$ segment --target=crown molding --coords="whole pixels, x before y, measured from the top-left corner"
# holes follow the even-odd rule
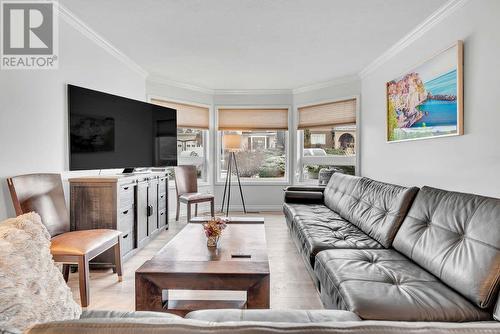
[[[148,82],[163,84],[178,88],[214,95],[291,95],[320,89],[342,84],[359,81],[360,77],[356,75],[341,77],[324,82],[292,89],[212,89],[199,86],[183,82],[181,82],[169,79],[160,75],[150,75],[146,78]]]
[[[399,41],[363,69],[356,75],[346,76],[315,84],[289,89],[212,89],[169,79],[165,77],[156,75],[150,75],[147,71],[104,38],[77,17],[68,8],[57,2],[57,8],[61,18],[96,44],[137,73],[150,82],[159,83],[212,95],[276,95],[297,94],[312,91],[350,82],[357,81],[366,76],[388,61],[415,41],[437,24],[457,10],[465,5],[470,0],[450,0],[436,11]]]
[[[424,21],[406,35],[390,48],[359,72],[359,77],[363,78],[391,59],[415,41],[440,22],[457,10],[465,5],[470,0],[450,0],[432,14]]]
[[[310,85],[299,87],[292,90],[292,94],[297,94],[306,92],[313,91],[338,85],[358,81],[361,79],[358,75],[349,75],[351,76],[346,76],[337,78],[327,81]]]
[[[121,51],[114,46],[108,41],[91,28],[81,20],[72,12],[67,8],[61,4],[62,3],[57,2],[57,9],[60,17],[74,28],[92,41],[97,45],[114,57],[119,60],[135,72],[142,76],[144,78],[148,77],[148,72]]]
[[[290,89],[244,89],[236,90],[238,89],[233,90],[229,89],[218,89],[214,90],[214,95],[291,95],[293,91]]]
[[[168,85],[174,87],[203,93],[208,94],[214,94],[216,90],[212,89],[203,87],[183,82],[172,80],[160,75],[149,75],[146,80],[149,82]]]
[[[214,95],[284,95],[293,93],[291,89],[212,89],[170,79],[160,75],[149,75],[146,80],[149,82],[168,85],[173,87]]]

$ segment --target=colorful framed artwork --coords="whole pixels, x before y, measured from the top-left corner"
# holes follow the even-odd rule
[[[395,79],[388,82],[386,86],[387,110],[387,142],[395,142],[451,136],[463,135],[463,41],[458,41],[454,45],[418,66]]]

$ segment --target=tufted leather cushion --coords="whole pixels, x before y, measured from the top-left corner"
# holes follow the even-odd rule
[[[320,221],[327,222],[332,219],[336,219],[340,218],[340,216],[322,204],[308,204],[288,203],[284,203],[284,212],[287,217],[291,220],[302,220],[306,219],[310,220],[317,219]]]
[[[394,248],[407,256],[478,306],[482,308],[490,307],[496,301],[500,272],[500,199],[489,198],[476,195],[445,191],[429,187],[423,187],[416,198],[394,241]]]
[[[293,217],[293,222],[289,222],[289,226],[294,236],[298,242],[299,250],[310,262],[312,266],[314,265],[315,257],[318,252],[328,249],[341,248],[383,248],[380,244],[371,238],[356,227],[339,216],[339,215],[323,205],[286,204],[285,207],[289,217]]]
[[[334,173],[330,179],[324,191],[324,201],[326,206],[332,210],[341,214],[344,209],[349,206],[352,201],[351,197],[355,187],[361,179],[361,177],[348,175],[341,173]]]
[[[376,181],[365,177],[361,178],[338,173],[332,176],[325,192],[325,204],[333,210],[337,212],[345,219],[355,225],[386,248],[390,247],[397,232],[419,188],[414,187],[408,188]]]
[[[317,255],[315,266],[315,272],[319,279],[321,286],[321,298],[326,307],[352,311],[363,319],[376,320],[422,321],[477,321],[490,319],[490,315],[474,305],[439,281],[436,277],[430,274],[394,250],[360,250],[336,249],[323,251]]]

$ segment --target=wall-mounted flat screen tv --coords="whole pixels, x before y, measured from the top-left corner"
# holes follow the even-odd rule
[[[152,104],[84,88],[68,84],[70,170],[80,170],[118,168],[164,167],[177,165],[176,110]]]

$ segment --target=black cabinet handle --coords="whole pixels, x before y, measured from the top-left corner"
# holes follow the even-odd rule
[[[148,205],[147,208],[147,214],[148,218],[150,216],[152,216],[153,212],[153,207],[152,205]]]
[[[160,215],[163,216],[164,214],[164,212],[161,212]]]
[[[130,210],[127,210],[123,211],[123,214],[126,215],[129,211]]]
[[[129,189],[128,185],[127,187],[123,187],[124,190],[128,190]]]
[[[123,239],[126,239],[127,238],[129,234],[127,234],[123,236]]]

